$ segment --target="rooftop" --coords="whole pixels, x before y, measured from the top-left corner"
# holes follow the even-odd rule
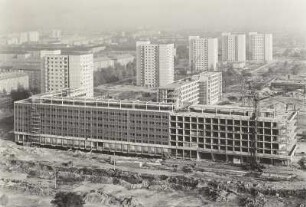
[[[217,116],[226,118],[231,117],[231,118],[235,117],[241,119],[249,120],[252,115],[253,115],[254,111],[254,109],[250,107],[231,106],[221,105],[223,106],[217,105],[193,105],[188,108],[189,109],[179,111],[178,114],[185,115],[185,116],[192,115],[198,116],[200,115],[205,117],[206,116]],[[276,111],[275,109],[267,108],[261,108],[259,114],[259,118],[262,120],[269,120],[274,119],[278,121],[285,121],[291,119],[293,115],[293,113],[297,113],[295,111],[291,110],[285,111],[287,110],[280,110]]]
[[[155,102],[151,102],[128,100],[122,100],[106,99],[102,97],[96,97],[90,98],[84,97],[81,90],[75,89],[62,89],[64,90],[49,92],[51,93],[40,94],[32,96],[30,98],[19,101],[16,103],[29,103],[46,104],[68,106],[93,107],[113,108],[128,109],[138,109],[152,111],[174,111],[174,104]]]
[[[14,71],[7,71],[5,72],[0,72],[0,80],[3,80],[15,78],[19,77],[28,76],[26,73]]]
[[[159,87],[159,89],[175,89],[180,87],[184,85],[192,82],[197,80],[199,79],[195,76],[193,76],[191,77],[185,78],[174,82],[170,84],[168,84],[164,86]]]

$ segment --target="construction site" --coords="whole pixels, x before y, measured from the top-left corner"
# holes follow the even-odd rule
[[[67,89],[56,92],[33,96],[25,100],[15,102],[14,117],[14,125],[15,141],[20,144],[44,146],[53,146],[103,152],[103,151],[129,154],[141,154],[150,156],[169,157],[188,159],[218,159],[231,162],[248,162],[248,158],[253,151],[256,155],[259,162],[286,165],[290,164],[296,148],[296,126],[297,112],[289,110],[277,112],[273,109],[256,111],[252,108],[227,106],[192,105],[187,108],[177,107],[173,104],[160,102],[122,101],[93,98],[81,98],[78,90]]]
[[[159,102],[109,99],[105,97],[84,98],[81,91],[65,89],[55,92],[31,96],[27,99],[15,102],[14,119],[14,134],[10,133],[11,127],[2,130],[0,148],[1,159],[0,202],[12,207],[33,206],[41,207],[52,206],[50,202],[58,191],[75,192],[83,197],[86,207],[99,206],[114,206],[131,207],[154,206],[196,206],[306,206],[306,174],[297,161],[305,153],[300,136],[300,130],[304,128],[303,108],[294,104],[287,104],[287,99],[294,99],[281,96],[286,104],[279,104],[280,97],[272,95],[267,98],[252,92],[245,92],[246,100],[242,100],[244,106],[234,103],[223,105],[197,105],[194,96],[186,96],[182,104]],[[193,85],[194,91],[200,89]]]

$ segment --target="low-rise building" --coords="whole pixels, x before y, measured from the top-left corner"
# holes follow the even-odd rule
[[[104,56],[102,57],[94,57],[94,70],[96,71],[100,69],[107,68],[114,68],[115,63],[113,59],[112,59],[108,57]]]
[[[123,66],[125,66],[129,63],[133,62],[135,58],[133,55],[127,54],[124,54],[120,55],[114,55],[109,57],[113,60],[115,64],[119,64]]]
[[[0,92],[6,91],[4,92],[9,93],[13,90],[17,90],[20,87],[27,89],[29,88],[29,78],[27,74],[21,72],[15,71],[4,71],[0,72]]]
[[[271,88],[274,89],[282,89],[280,90],[290,91],[299,89],[303,89],[305,93],[306,89],[306,76],[301,75],[297,76],[292,75],[288,75],[287,78],[282,78],[274,80],[271,83]]]

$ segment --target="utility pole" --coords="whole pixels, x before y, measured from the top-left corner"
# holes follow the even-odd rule
[[[54,175],[55,175],[54,178],[54,186],[56,190],[57,188],[57,176],[58,172],[55,168]]]
[[[113,161],[113,170],[115,170],[116,166],[115,154],[115,150],[114,152]]]

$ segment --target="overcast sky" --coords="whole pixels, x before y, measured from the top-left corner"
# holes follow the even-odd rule
[[[0,0],[0,27],[1,31],[22,31],[36,29],[64,28],[71,29],[93,29],[100,30],[109,29],[132,28],[142,26],[146,26],[158,28],[167,28],[182,29],[187,28],[202,29],[218,31],[232,31],[244,29],[251,30],[290,30],[298,31],[306,29],[306,0]]]

